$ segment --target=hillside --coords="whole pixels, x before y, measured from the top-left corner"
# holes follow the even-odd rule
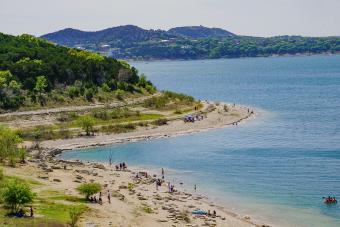
[[[172,34],[178,36],[182,36],[190,38],[222,38],[227,37],[234,36],[234,34],[228,31],[224,30],[220,28],[209,28],[202,26],[186,26],[184,27],[178,27],[168,30],[167,34]]]
[[[56,45],[39,38],[28,35],[23,35],[16,37],[0,33],[0,110],[15,109],[22,107],[36,107],[48,105],[64,104],[78,102],[93,102],[99,99],[102,101],[108,99],[130,93],[154,92],[155,89],[150,82],[146,80],[144,76],[140,78],[136,69],[124,62],[82,50],[78,50]],[[77,37],[77,32],[75,32],[73,37]]]
[[[198,59],[252,57],[277,55],[296,54],[305,54],[338,53],[340,50],[340,37],[321,37],[281,36],[268,38],[244,36],[239,36],[225,30],[218,28],[209,28],[201,26],[190,26],[173,28],[167,31],[161,30],[147,30],[131,25],[115,27],[95,32],[86,32],[73,29],[67,29],[45,35],[41,37],[58,44],[81,49],[85,49],[116,58],[145,60],[152,59]]]

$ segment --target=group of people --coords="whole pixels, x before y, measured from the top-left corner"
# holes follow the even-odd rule
[[[116,170],[116,171],[120,171],[128,169],[127,168],[127,164],[126,166],[125,162],[121,162],[123,163],[118,163],[120,164],[115,166]]]
[[[203,115],[197,115],[195,116],[191,115],[187,115],[189,116],[185,116],[184,120],[185,124],[186,122],[190,122],[194,123],[195,121],[199,121],[204,119]]]
[[[30,206],[30,215],[28,216],[26,215],[23,209],[21,209],[14,215],[19,218],[24,217],[29,217],[33,218],[34,216],[34,211],[32,206]]]
[[[177,190],[174,189],[174,185],[170,184],[170,182],[168,182],[168,192],[171,193],[175,192]]]
[[[337,199],[334,197],[329,196],[325,199],[325,203],[331,204],[332,203],[337,203]]]
[[[89,200],[90,200],[91,203],[97,203],[101,205],[103,204],[102,196],[102,192],[100,192],[99,195],[98,200],[96,196],[91,196]],[[107,190],[107,196],[108,202],[110,205],[111,201],[111,194],[109,190]]]

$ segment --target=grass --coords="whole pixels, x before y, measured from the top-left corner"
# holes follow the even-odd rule
[[[70,222],[70,218],[69,213],[71,207],[75,206],[84,212],[88,209],[85,204],[70,205],[54,202],[45,202],[38,205],[36,211],[38,213],[45,216],[48,219],[57,221],[61,223],[66,224]]]
[[[80,203],[86,203],[86,201],[84,198],[70,195],[66,195],[63,193],[59,191],[51,190],[43,190],[45,191],[41,191],[39,194],[40,197],[48,200],[59,201],[64,201]]]
[[[150,214],[153,213],[153,209],[149,206],[148,205],[144,205],[142,208],[142,210],[146,213]]]
[[[5,181],[13,180],[17,180],[21,182],[27,183],[29,186],[34,187],[40,186],[43,185],[43,184],[37,181],[30,179],[24,179],[14,176],[6,176],[5,179]]]
[[[0,203],[0,226],[9,227],[15,226],[18,227],[25,226],[40,227],[44,226],[59,227],[64,227],[68,226],[71,220],[70,215],[70,209],[75,207],[81,211],[81,213],[88,211],[88,207],[85,204],[86,201],[82,198],[75,196],[66,195],[62,192],[53,190],[45,190],[37,193],[33,203],[35,218],[14,218],[7,215],[8,210],[6,210],[4,206]],[[38,187],[44,185],[39,182],[29,179],[23,179],[18,177],[12,176],[4,176],[3,182],[6,182],[10,180],[18,180],[24,182],[28,184],[32,187]],[[27,214],[29,213],[29,209],[25,208]]]

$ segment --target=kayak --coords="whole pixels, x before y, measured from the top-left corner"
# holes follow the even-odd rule
[[[330,200],[325,200],[325,202],[323,203],[330,204],[336,204],[337,202],[337,200],[333,200],[329,201]]]
[[[207,211],[201,210],[196,210],[192,211],[192,214],[201,215],[206,215],[209,213]]]

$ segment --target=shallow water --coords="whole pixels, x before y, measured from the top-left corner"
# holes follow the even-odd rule
[[[132,64],[151,79],[159,89],[179,91],[204,99],[239,103],[263,109],[255,119],[233,128],[220,129],[193,135],[148,141],[109,147],[104,147],[64,153],[62,158],[106,161],[110,150],[114,152],[114,161],[125,161],[130,164],[155,169],[166,168],[168,178],[178,183],[183,180],[188,190],[192,189],[194,184],[198,184],[198,191],[208,193],[211,198],[242,214],[248,214],[263,222],[289,226],[340,226],[340,205],[328,206],[322,203],[322,197],[332,195],[340,197],[340,56],[328,56],[235,59],[192,61],[132,62]]]

